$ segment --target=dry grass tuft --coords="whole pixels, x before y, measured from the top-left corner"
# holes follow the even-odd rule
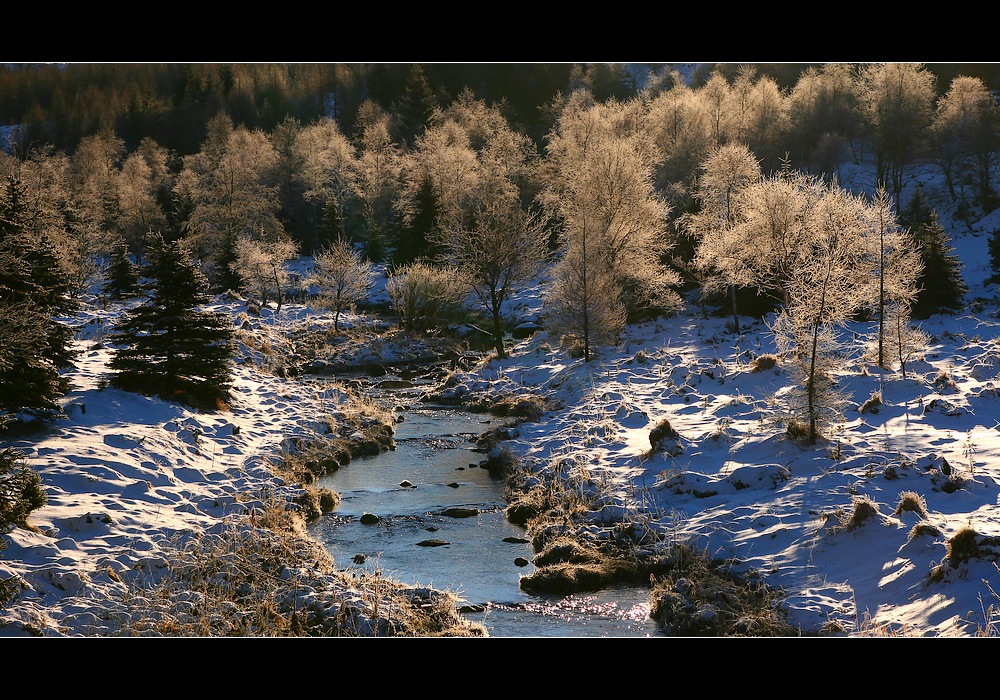
[[[922,519],[928,518],[926,499],[914,491],[906,491],[900,494],[900,499],[894,512],[894,515],[898,516],[905,512],[914,512]]]

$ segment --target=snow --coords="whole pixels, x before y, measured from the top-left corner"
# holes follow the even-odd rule
[[[790,385],[784,367],[755,372],[750,360],[776,349],[766,320],[743,318],[739,337],[727,329],[727,318],[702,318],[695,304],[676,316],[630,326],[619,347],[603,348],[591,363],[571,357],[544,330],[512,343],[510,357],[454,374],[451,391],[540,395],[560,407],[521,425],[503,445],[539,473],[562,467],[606,486],[610,499],[595,517],[644,511],[658,528],[761,573],[767,583],[781,588],[793,624],[848,636],[877,635],[964,637],[994,636],[1000,574],[988,546],[977,559],[947,562],[948,539],[970,526],[983,538],[1000,536],[1000,339],[996,287],[988,285],[987,235],[1000,225],[1000,211],[974,224],[954,223],[942,207],[939,221],[951,233],[969,291],[964,311],[919,322],[932,341],[906,373],[878,368],[856,357],[846,359],[839,379],[854,401],[828,439],[810,448],[786,439],[772,404]],[[14,529],[0,555],[0,579],[19,576],[28,586],[7,609],[0,609],[0,635],[20,636],[25,623],[51,636],[93,634],[93,600],[122,595],[121,577],[154,561],[179,534],[204,532],[260,504],[247,494],[280,494],[296,488],[274,475],[269,459],[296,435],[309,436],[325,420],[346,409],[347,393],[263,372],[249,347],[235,370],[235,397],[228,411],[200,413],[179,405],[103,387],[110,350],[99,341],[120,307],[94,305],[75,321],[81,354],[65,400],[68,415],[50,432],[2,443],[20,448],[42,477],[49,502],[29,516],[33,529]],[[307,306],[293,304],[251,320],[257,333],[281,336],[282,326],[330,321]],[[519,294],[506,310],[518,322],[542,319],[539,284]],[[679,441],[652,446],[648,433],[665,418],[679,434]],[[866,497],[876,507],[874,516],[857,525],[850,520],[855,503]],[[932,168],[916,171],[908,186],[937,187]],[[926,515],[897,507],[914,492],[925,503]],[[242,320],[245,304],[220,297],[217,305]],[[877,412],[858,409],[876,391],[883,397]],[[841,184],[864,181],[862,174],[845,173]]]

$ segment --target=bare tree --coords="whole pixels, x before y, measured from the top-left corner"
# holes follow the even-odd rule
[[[838,387],[833,375],[840,362],[841,341],[838,333],[856,311],[869,302],[871,286],[865,263],[869,260],[870,246],[865,238],[868,233],[864,202],[835,186],[831,186],[809,214],[812,234],[788,285],[789,302],[776,317],[772,328],[780,351],[790,359],[794,384],[785,396],[794,426],[804,417],[805,426],[802,436],[810,445],[817,441],[823,428],[839,415],[847,398]]]
[[[675,243],[667,228],[668,206],[652,185],[656,151],[645,128],[639,102],[595,104],[587,92],[577,92],[569,97],[548,144],[550,166],[539,200],[562,225],[563,240],[557,281],[551,292],[566,291],[584,285],[572,295],[580,304],[594,297],[586,287],[598,284],[608,308],[624,307],[627,312],[651,308],[673,310],[681,302],[673,287],[679,283],[679,275],[662,262]],[[588,304],[576,314],[556,314],[554,318],[578,318],[584,322],[573,330],[582,334],[586,360],[590,360],[591,339],[613,335],[595,324],[596,320],[617,318],[616,314],[591,315]]]
[[[740,332],[736,293],[738,288],[752,284],[746,259],[753,251],[742,238],[732,235],[734,225],[738,218],[737,196],[749,184],[761,177],[760,167],[756,158],[744,144],[732,143],[715,148],[702,165],[697,194],[701,206],[698,211],[682,218],[680,224],[697,241],[696,266],[710,273],[707,280],[717,279],[722,286],[728,288],[735,332]]]
[[[243,282],[242,288],[250,295],[256,295],[264,306],[271,300],[276,302],[278,314],[280,313],[284,299],[284,291],[289,285],[289,271],[286,263],[297,254],[297,245],[292,241],[284,240],[265,242],[242,237],[236,241],[236,259],[230,264],[233,270]]]
[[[886,367],[890,356],[886,349],[887,337],[895,332],[898,341],[902,325],[908,325],[910,321],[898,318],[904,311],[908,312],[918,293],[917,281],[923,269],[923,263],[915,240],[908,230],[899,227],[891,199],[884,187],[880,187],[871,205],[867,207],[868,234],[866,238],[873,247],[872,281],[876,288],[872,296],[877,322],[876,344],[877,348],[877,364],[881,367]]]
[[[946,94],[938,100],[932,126],[932,131],[940,165],[953,200],[959,199],[955,184],[962,182],[967,173],[978,185],[977,194],[986,213],[995,207],[995,196],[992,190],[991,177],[1000,144],[1000,110],[996,98],[979,78],[958,75],[952,82]]]
[[[328,245],[315,256],[313,270],[307,281],[318,287],[318,294],[313,302],[316,306],[332,309],[335,313],[335,332],[339,332],[339,320],[342,312],[366,297],[374,283],[376,275],[374,265],[363,258],[360,252],[346,239],[341,238]]]

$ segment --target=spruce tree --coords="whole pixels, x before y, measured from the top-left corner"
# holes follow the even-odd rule
[[[111,341],[118,347],[108,365],[114,374],[110,382],[116,388],[178,401],[202,409],[221,408],[228,400],[232,382],[230,362],[234,351],[231,322],[224,314],[199,308],[209,301],[208,281],[177,242],[167,243],[155,236],[149,251],[149,261],[144,271],[149,280],[147,300],[124,316],[111,335]]]
[[[130,257],[127,243],[123,239],[112,250],[104,284],[101,290],[110,297],[117,300],[131,298],[137,296],[141,290],[139,282],[139,268]]]
[[[424,177],[415,199],[412,213],[402,224],[392,257],[393,265],[400,266],[413,262],[421,258],[429,258],[440,251],[429,242],[436,234],[439,209],[431,177]]]
[[[919,251],[923,265],[923,271],[916,281],[918,291],[912,306],[913,318],[925,319],[936,313],[951,313],[961,309],[968,289],[961,274],[961,262],[956,255],[948,235],[938,222],[938,215],[925,201],[919,186],[905,209],[900,212],[899,220],[901,225],[909,228]]]
[[[968,290],[961,273],[962,265],[950,243],[949,236],[937,221],[937,213],[932,213],[930,222],[918,225],[912,229],[913,236],[918,246],[923,264],[923,270],[916,282],[918,290],[913,306],[913,317],[924,319],[936,313],[952,313],[962,309],[964,302],[964,297]]]
[[[68,385],[59,373],[60,369],[71,366],[76,356],[71,327],[55,318],[72,312],[77,307],[69,295],[72,286],[68,273],[61,267],[54,249],[48,239],[28,236],[25,223],[30,215],[25,206],[27,200],[24,183],[10,175],[0,192],[0,430],[30,420],[48,420],[62,413],[56,400],[64,395]]]
[[[1000,229],[995,229],[989,235],[987,240],[991,275],[987,278],[986,282],[1000,284]]]

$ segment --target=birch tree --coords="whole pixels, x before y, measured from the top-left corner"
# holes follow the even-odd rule
[[[987,213],[997,205],[991,182],[992,175],[1000,149],[1000,110],[996,98],[979,78],[959,76],[952,81],[946,94],[938,100],[932,124],[932,132],[940,166],[953,201],[958,198],[956,183],[961,183],[965,174],[971,175],[978,187],[977,195]]]
[[[620,329],[621,309],[630,312],[653,307],[673,310],[679,303],[679,297],[673,289],[680,277],[661,262],[674,244],[667,230],[668,207],[653,187],[654,149],[632,105],[595,104],[586,92],[571,95],[547,144],[551,169],[539,199],[562,224],[563,243],[549,299],[554,308],[564,309],[575,303],[578,307],[574,313],[554,313],[551,318],[567,332],[581,335],[585,360],[590,361],[592,340],[608,341]]]
[[[233,277],[231,264],[235,259],[237,242],[242,239],[266,242],[277,242],[289,238],[278,215],[280,206],[274,179],[278,156],[264,132],[232,127],[226,115],[219,115],[210,122],[209,134],[200,152],[184,158],[184,166],[174,186],[176,196],[186,204],[190,213],[183,225],[185,247],[202,265],[214,289],[239,288],[243,281]]]
[[[902,229],[898,224],[892,201],[885,188],[880,187],[872,203],[866,208],[867,232],[866,238],[872,245],[871,279],[876,288],[872,296],[877,325],[876,338],[876,363],[884,369],[892,356],[887,345],[890,336],[894,333],[898,342],[901,338],[902,325],[909,325],[909,319],[903,319],[902,315],[909,312],[918,292],[917,281],[923,269],[923,264],[915,240],[908,230]],[[896,342],[897,347],[907,344]]]
[[[869,301],[870,284],[866,268],[870,247],[865,238],[867,231],[863,201],[835,186],[830,186],[810,214],[810,227],[813,233],[788,285],[789,302],[776,317],[772,327],[779,350],[789,358],[793,383],[785,397],[789,415],[789,434],[800,437],[811,445],[818,440],[824,428],[840,415],[847,398],[837,385],[834,374],[839,365],[842,343],[839,334],[846,322]]]
[[[712,292],[716,286],[713,282],[717,281],[719,288],[728,291],[735,333],[740,332],[736,293],[738,288],[748,286],[753,282],[746,263],[746,256],[751,252],[744,241],[730,234],[738,217],[737,196],[747,185],[761,177],[759,162],[745,145],[733,143],[715,148],[702,165],[697,192],[700,208],[697,212],[682,218],[680,224],[696,242],[695,265],[709,274],[705,279],[710,281],[706,291]]]
[[[547,257],[547,232],[538,214],[530,214],[521,209],[516,192],[500,192],[486,188],[471,213],[471,220],[468,225],[452,224],[442,232],[443,258],[459,272],[471,287],[478,303],[490,316],[494,346],[499,358],[507,357],[504,342],[502,311],[510,296],[535,277]]]
[[[353,145],[333,119],[323,118],[303,128],[296,136],[292,148],[292,155],[295,166],[294,177],[302,189],[305,201],[312,206],[312,247],[317,250],[322,248],[326,233],[335,240],[346,237],[347,230],[345,223],[348,217],[348,208],[353,199],[352,179],[356,169],[356,154]]]
[[[368,258],[374,261],[381,260],[392,241],[396,218],[395,198],[399,188],[401,159],[398,146],[392,139],[388,115],[381,114],[371,122],[364,124],[360,139],[360,147],[358,156],[354,163],[354,174],[352,178],[353,194],[359,200],[364,228],[362,235]]]
[[[928,137],[932,120],[935,95],[934,77],[922,64],[904,63],[882,63],[865,66],[860,77],[862,104],[873,130],[876,160],[877,182],[886,186],[898,201],[901,193],[905,168],[913,163]]]
[[[339,320],[342,312],[366,297],[374,283],[376,275],[373,263],[363,258],[358,250],[347,239],[341,238],[328,245],[314,257],[313,271],[307,281],[318,287],[318,293],[313,303],[316,307],[332,309],[335,313],[334,330],[339,333]]]
[[[418,165],[413,183],[430,182],[436,196],[437,220],[429,241],[441,251],[440,258],[470,285],[477,303],[490,316],[494,346],[499,357],[506,357],[503,339],[503,306],[511,296],[536,275],[547,255],[547,232],[538,213],[530,213],[521,207],[525,187],[536,153],[529,140],[513,130],[499,110],[473,98],[470,92],[464,94],[444,112],[437,116],[419,141],[414,160]]]
[[[297,244],[290,240],[262,241],[242,237],[237,239],[235,246],[235,260],[229,265],[241,281],[241,289],[250,295],[258,297],[263,307],[271,300],[275,301],[279,315],[283,304],[285,289],[289,286],[290,276],[287,264],[298,252]]]

